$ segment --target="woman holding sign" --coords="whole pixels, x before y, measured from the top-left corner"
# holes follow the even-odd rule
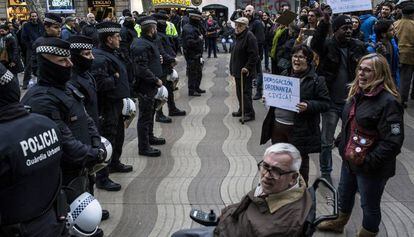
[[[383,192],[388,179],[395,175],[396,165],[396,157],[400,152],[404,137],[403,109],[400,100],[400,96],[393,80],[389,66],[386,59],[377,53],[373,53],[363,57],[357,66],[356,77],[351,85],[346,104],[343,111],[342,118],[343,123],[338,150],[343,160],[342,164],[340,181],[338,189],[339,193],[339,217],[335,220],[323,222],[318,225],[318,229],[326,231],[342,232],[350,217],[354,204],[356,192],[359,192],[363,212],[362,227],[357,236],[361,237],[368,236],[377,236],[381,219],[381,209],[380,205]]]
[[[290,111],[271,106],[263,123],[261,139],[260,144],[265,144],[270,138],[273,144],[283,142],[290,143],[296,146],[301,153],[302,159],[302,164],[300,170],[302,176],[308,183],[309,163],[309,154],[319,152],[321,147],[321,134],[319,126],[320,120],[320,113],[328,110],[330,101],[328,90],[323,77],[319,77],[316,73],[312,62],[313,58],[313,52],[307,45],[299,45],[293,49],[291,61],[292,65],[291,68],[282,73],[282,75],[296,78],[300,78],[300,103],[297,104],[297,112]]]

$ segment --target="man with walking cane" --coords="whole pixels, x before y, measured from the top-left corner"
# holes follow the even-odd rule
[[[245,122],[251,121],[255,119],[255,114],[252,102],[252,81],[256,74],[256,64],[259,59],[259,52],[256,37],[248,29],[249,20],[243,16],[234,21],[236,28],[235,26],[236,41],[231,55],[230,66],[230,74],[235,77],[237,98],[239,102],[239,110],[232,113],[232,117],[241,117],[239,121],[243,124]]]

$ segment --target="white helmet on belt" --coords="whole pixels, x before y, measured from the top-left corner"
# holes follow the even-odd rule
[[[127,117],[134,117],[136,112],[136,108],[135,103],[132,99],[128,98],[124,98],[123,101],[122,115],[126,116]]]
[[[170,81],[175,82],[173,81],[178,81],[179,79],[179,77],[177,71],[174,69],[172,69],[172,73],[167,76],[167,80]]]
[[[166,87],[164,86],[160,86],[162,87],[158,88],[158,91],[154,98],[156,99],[156,106],[155,110],[157,111],[161,109],[164,104],[168,101],[168,91]]]
[[[104,146],[107,154],[105,161],[105,163],[109,163],[110,160],[112,155],[113,150],[111,142],[104,137],[101,136],[101,142]]]
[[[102,209],[100,204],[97,199],[88,192],[84,192],[70,204],[70,212],[68,213],[66,225],[69,231],[69,234],[82,237],[92,236],[96,232],[101,221],[102,213]]]

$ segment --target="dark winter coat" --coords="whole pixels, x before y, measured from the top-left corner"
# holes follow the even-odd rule
[[[321,20],[316,30],[311,41],[311,48],[318,54],[320,61],[317,71],[318,75],[324,76],[327,84],[332,101],[338,101],[346,98],[336,98],[337,89],[335,81],[337,79],[339,68],[341,64],[341,60],[340,43],[333,37],[328,39],[327,36],[330,25]],[[355,72],[359,59],[368,53],[363,42],[352,38],[348,44],[348,62],[346,62],[348,70],[348,83],[351,83],[355,77]]]
[[[2,62],[4,66],[14,74],[21,73],[24,69],[23,63],[21,59],[20,52],[17,40],[10,32],[8,35],[4,36],[5,45],[5,49],[3,50],[7,50],[8,58],[8,62]],[[14,63],[16,65],[12,66],[11,67],[10,63]]]
[[[70,28],[68,25],[64,25],[62,28],[61,33],[61,39],[66,40],[67,40],[72,36],[76,35],[77,33],[74,28]]]
[[[342,116],[342,121],[346,121],[342,125],[339,147],[338,148],[340,155],[344,158],[345,150],[350,134],[350,126],[349,115],[352,105],[356,102],[356,121],[359,126],[367,130],[376,132],[378,136],[374,144],[372,149],[368,152],[362,165],[357,166],[347,161],[345,162],[351,170],[359,174],[388,178],[395,175],[396,163],[396,156],[398,155],[403,144],[404,136],[403,107],[395,97],[385,90],[382,89],[377,92],[370,95],[364,95],[359,93],[346,103]]]
[[[317,75],[312,67],[308,72],[301,78],[303,78],[300,84],[300,102],[307,102],[307,110],[304,112],[295,114],[294,121],[294,125],[292,137],[292,144],[297,147],[302,154],[306,154],[320,152],[321,144],[321,134],[319,125],[320,123],[320,113],[325,112],[329,109],[330,100],[328,90],[326,86],[324,78]],[[274,113],[275,108],[271,106],[263,123],[260,144],[265,144],[271,137],[272,128],[274,125],[275,120]],[[283,74],[287,76],[290,74],[286,71]]]
[[[252,20],[249,21],[249,29],[255,36],[257,40],[257,42],[260,48],[265,42],[265,26],[259,16],[254,16]]]
[[[160,60],[160,52],[158,42],[156,39],[151,39],[144,35],[139,38],[134,39],[133,43],[131,45],[131,53],[136,70],[136,84],[134,90],[138,93],[152,97],[157,93],[158,86],[157,84],[158,80],[163,76],[163,72]]]
[[[23,43],[25,44],[27,48],[31,49],[33,44],[35,40],[43,35],[44,35],[45,30],[43,25],[41,23],[35,24],[34,24],[31,22],[26,22],[22,27],[22,33],[21,35]]]
[[[182,35],[182,43],[184,55],[187,61],[190,59],[200,60],[198,59],[202,57],[203,52],[204,40],[201,39],[202,33],[199,27],[200,26],[196,26],[192,24],[194,23],[189,23],[183,26]]]
[[[259,53],[256,38],[252,32],[246,29],[245,31],[236,36],[236,40],[233,49],[231,53],[230,66],[230,74],[236,78],[241,78],[241,69],[245,68],[249,70],[249,77],[254,77],[256,74],[256,65],[259,59]]]
[[[206,32],[207,30],[206,37],[209,38],[218,38],[219,34],[218,33],[220,28],[216,21],[213,21],[211,25],[210,26],[207,20],[206,25]]]

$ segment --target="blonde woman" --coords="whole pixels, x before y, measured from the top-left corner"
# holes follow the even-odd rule
[[[342,164],[340,181],[338,189],[340,214],[337,220],[322,222],[317,229],[336,232],[342,232],[351,215],[357,190],[360,194],[361,204],[363,215],[362,226],[357,236],[374,236],[378,233],[381,220],[381,212],[380,203],[383,192],[388,179],[395,175],[396,157],[400,152],[404,137],[403,109],[400,102],[400,96],[394,82],[386,59],[381,55],[374,53],[362,57],[357,66],[355,80],[351,83],[348,98],[342,115],[343,123],[339,148],[340,154],[343,160]]]

